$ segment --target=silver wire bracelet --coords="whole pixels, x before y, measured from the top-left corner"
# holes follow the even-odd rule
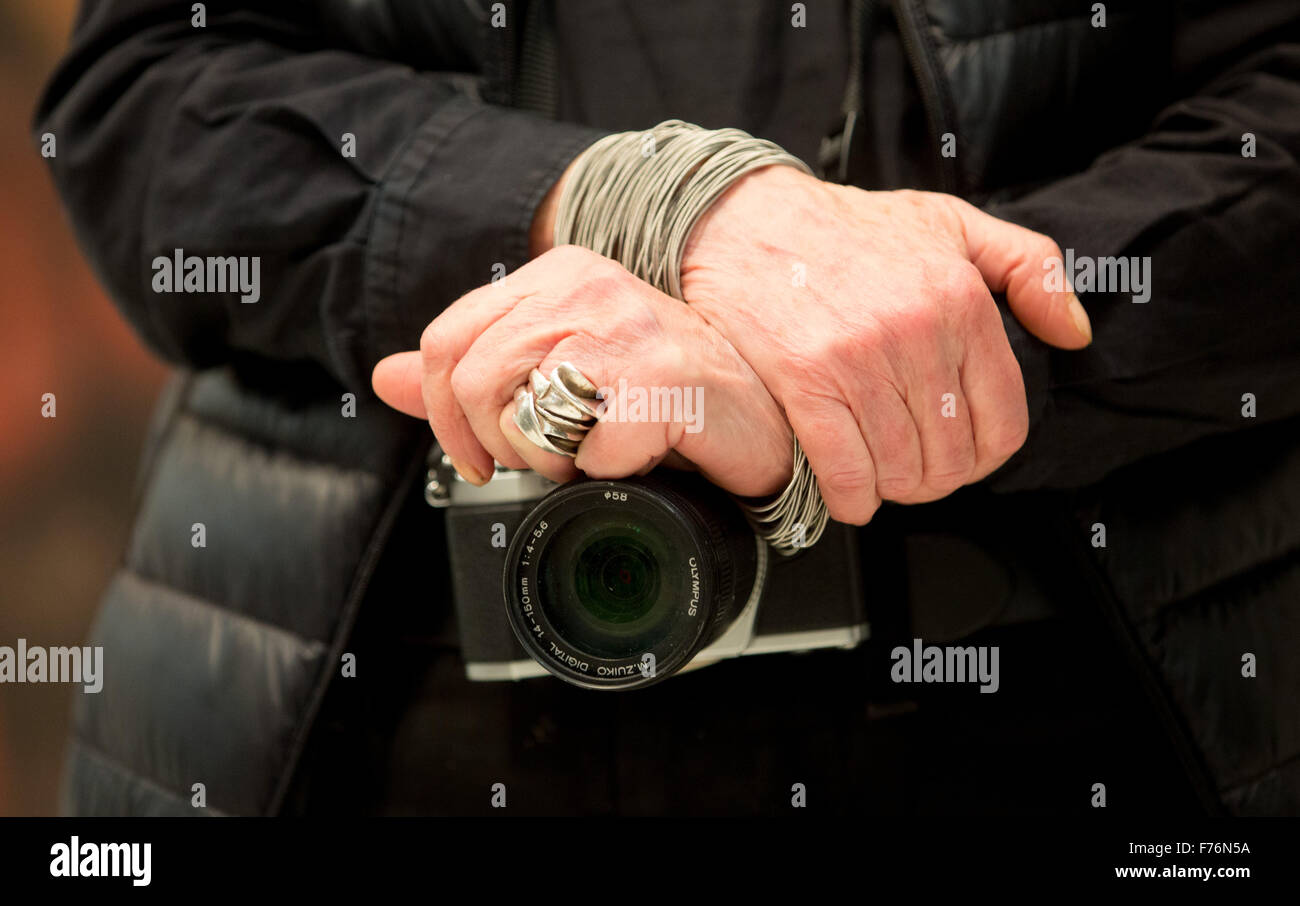
[[[629,272],[682,302],[680,271],[686,243],[697,220],[730,186],[747,173],[771,165],[789,165],[811,174],[807,165],[772,142],[758,139],[739,129],[708,130],[677,120],[668,120],[648,130],[613,134],[596,142],[576,158],[557,205],[554,245],[580,245],[621,263]],[[755,531],[776,551],[786,556],[813,545],[823,533],[829,516],[815,477],[796,436],[792,480],[784,490],[766,503],[756,504],[737,499]]]

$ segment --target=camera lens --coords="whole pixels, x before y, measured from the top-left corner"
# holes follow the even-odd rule
[[[676,474],[618,481],[576,481],[549,494],[525,519],[508,552],[504,580],[507,607],[513,629],[527,652],[558,677],[588,688],[628,688],[647,684],[677,671],[730,624],[746,601],[754,581],[757,542],[734,502],[698,476]]]
[[[601,625],[616,625],[634,622],[642,618],[652,609],[660,589],[659,561],[645,545],[635,538],[614,536],[601,538],[588,544],[579,555],[574,574],[575,594],[587,613]]]
[[[600,658],[628,657],[651,649],[668,632],[674,604],[673,583],[664,581],[664,573],[675,560],[668,539],[649,521],[640,524],[616,513],[596,511],[584,518],[573,518],[557,529],[545,556],[540,559],[538,573],[540,599],[554,631],[573,647]]]

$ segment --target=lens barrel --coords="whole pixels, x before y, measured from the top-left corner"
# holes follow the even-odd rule
[[[575,685],[595,689],[628,689],[648,685],[677,671],[729,627],[747,601],[755,579],[757,554],[754,535],[739,508],[727,495],[697,475],[663,470],[649,476],[613,481],[580,479],[551,492],[525,518],[508,549],[503,578],[504,597],[511,626],[524,649],[551,673]]]

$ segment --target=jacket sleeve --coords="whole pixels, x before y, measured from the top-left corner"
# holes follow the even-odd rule
[[[1145,291],[1079,293],[1094,325],[1094,343],[1084,352],[1049,351],[1008,318],[1008,332],[1025,374],[1032,428],[1024,448],[989,480],[997,490],[1083,486],[1128,463],[1208,436],[1300,415],[1300,91],[1300,43],[1279,43],[1252,53],[1193,95],[1164,109],[1143,138],[1100,156],[1086,171],[987,209],[993,214],[1047,234],[1076,256],[1149,258],[1149,284]]]
[[[48,162],[83,249],[118,305],[149,344],[166,358],[201,368],[247,354],[283,360],[316,360],[352,390],[369,387],[369,370],[382,355],[416,346],[423,326],[459,295],[526,261],[528,231],[536,205],[570,160],[602,133],[484,102],[466,38],[429,11],[449,5],[269,0],[246,4],[207,2],[201,28],[191,3],[162,0],[101,0],[84,5],[71,45],[36,112],[36,134],[54,133],[58,153]],[[261,298],[250,304],[231,292],[154,292],[154,257],[174,257],[178,249],[186,256],[258,256]]]

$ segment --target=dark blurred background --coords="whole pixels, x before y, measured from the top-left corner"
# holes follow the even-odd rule
[[[65,48],[76,13],[77,0],[0,0],[0,183],[5,189],[0,211],[0,311],[4,348],[0,363],[0,645],[14,647],[20,637],[40,646],[84,645],[100,592],[121,556],[126,541],[136,460],[152,403],[166,373],[119,318],[79,252],[31,134],[32,113],[44,83]],[[0,684],[0,815],[54,814],[63,750],[78,685],[16,685]],[[56,394],[57,418],[42,418],[42,394]],[[58,135],[59,152],[69,138]]]

